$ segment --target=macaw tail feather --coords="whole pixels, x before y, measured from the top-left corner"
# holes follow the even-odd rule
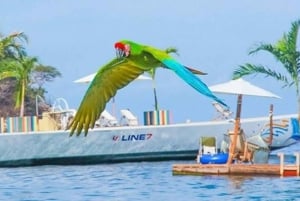
[[[199,70],[189,67],[185,66],[185,68],[186,68],[193,73],[199,75],[207,75],[207,73],[205,73]]]
[[[200,93],[206,96],[211,98],[221,104],[227,108],[228,108],[227,103],[226,105],[223,101],[213,94],[213,93],[204,82],[203,82],[189,70],[182,65],[176,61],[172,59],[166,59],[162,62],[170,69],[171,69],[181,78],[187,83],[195,89]]]

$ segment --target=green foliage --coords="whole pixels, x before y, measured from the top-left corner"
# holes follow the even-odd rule
[[[13,34],[8,35],[10,36],[0,38],[0,80],[8,78],[16,78],[15,89],[15,105],[18,109],[20,106],[20,116],[23,116],[25,103],[26,91],[30,92],[28,97],[35,100],[35,96],[40,95],[38,96],[44,97],[44,93],[47,91],[42,87],[46,81],[47,82],[53,81],[55,77],[61,76],[61,73],[55,68],[51,66],[47,66],[40,64],[36,57],[28,57],[24,47],[20,42],[27,41],[27,36],[22,33],[17,33]],[[37,85],[37,87],[34,86]]]
[[[280,81],[282,81],[286,83],[285,85],[289,85],[287,77],[271,69],[265,67],[261,65],[255,65],[248,63],[244,64],[246,65],[240,65],[239,68],[234,71],[233,75],[233,79],[237,79],[244,76],[254,74],[264,74],[264,75],[272,77]]]
[[[300,59],[300,53],[297,49],[297,40],[300,23],[300,20],[298,20],[294,22],[293,21],[291,29],[288,33],[284,33],[281,39],[276,43],[274,45],[270,44],[262,43],[248,53],[253,54],[261,51],[265,51],[273,55],[275,59],[281,63],[284,69],[287,72],[286,75],[281,74],[271,69],[261,65],[254,65],[248,63],[244,65],[240,65],[238,69],[234,70],[233,75],[233,80],[247,75],[256,74],[263,74],[271,77],[275,79],[283,82],[285,84],[282,86],[295,86],[296,90],[296,93],[298,97],[298,118],[300,121],[300,106],[299,83]]]
[[[265,51],[273,55],[275,59],[281,63],[288,74],[284,75],[262,65],[254,65],[248,63],[244,65],[240,65],[233,73],[233,80],[247,75],[256,74],[263,74],[267,76],[273,77],[275,79],[283,82],[285,86],[295,86],[297,95],[299,95],[299,82],[300,60],[300,53],[297,49],[297,40],[298,32],[300,24],[300,20],[298,20],[294,22],[293,21],[291,30],[288,33],[284,33],[282,38],[276,43],[274,45],[270,44],[262,43],[257,46],[250,51],[249,54],[254,54],[260,51]],[[289,77],[285,76],[288,75]]]
[[[11,58],[16,59],[26,55],[26,53],[23,43],[28,41],[28,39],[26,35],[22,32],[16,32],[18,33],[13,33],[5,37],[0,34],[0,61],[4,59]]]

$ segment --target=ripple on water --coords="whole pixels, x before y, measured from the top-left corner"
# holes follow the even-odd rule
[[[44,166],[17,168],[0,168],[1,177],[0,184],[0,200],[57,200],[61,201],[68,200],[118,200],[122,201],[133,200],[222,200],[296,200],[300,195],[299,187],[300,179],[296,177],[289,177],[285,178],[275,177],[256,177],[210,176],[172,176],[172,164],[181,162],[169,161],[167,162],[151,162],[108,164],[84,166]]]

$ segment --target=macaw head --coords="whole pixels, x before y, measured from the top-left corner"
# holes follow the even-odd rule
[[[114,46],[116,50],[116,56],[119,58],[128,57],[130,54],[130,45],[126,43],[122,42],[116,42]]]

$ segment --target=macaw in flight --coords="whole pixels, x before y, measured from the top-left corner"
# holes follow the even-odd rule
[[[99,69],[97,73],[86,92],[78,110],[68,128],[70,129],[70,137],[76,132],[77,136],[81,134],[83,129],[86,136],[89,128],[93,128],[96,120],[100,117],[101,112],[105,109],[106,104],[116,93],[120,89],[124,87],[144,72],[154,72],[156,68],[161,67],[172,70],[181,78],[200,93],[211,98],[226,107],[226,104],[212,93],[205,83],[204,83],[194,74],[205,74],[203,72],[184,66],[171,57],[168,53],[175,52],[175,50],[171,48],[165,50],[161,50],[153,47],[140,44],[127,40],[121,40],[123,41],[116,42],[114,46],[116,50],[116,57],[111,61]]]

